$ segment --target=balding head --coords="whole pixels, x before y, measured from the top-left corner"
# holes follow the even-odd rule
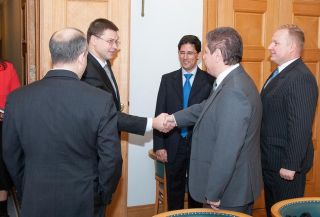
[[[52,63],[53,65],[60,64],[67,64],[75,62],[80,55],[87,50],[87,45],[85,36],[83,32],[75,28],[65,28],[63,29],[58,31],[54,33],[50,39],[49,43],[49,47],[51,55]]]

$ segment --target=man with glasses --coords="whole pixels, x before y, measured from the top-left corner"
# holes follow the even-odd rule
[[[184,35],[181,39],[178,45],[178,54],[181,68],[168,74],[163,75],[159,89],[155,115],[163,113],[173,113],[191,105],[201,102],[208,97],[212,89],[212,85],[214,78],[197,67],[198,60],[200,56],[201,48],[201,42],[195,35]],[[168,209],[171,210],[183,209],[184,205],[184,200],[186,180],[186,175],[188,172],[191,146],[192,127],[189,128],[175,129],[167,135],[155,130],[154,131],[154,148],[158,159],[166,163],[167,193],[168,191]],[[202,203],[198,203],[191,198],[189,193],[188,198],[188,207],[193,208],[202,207]]]
[[[123,108],[121,104],[119,92],[117,83],[111,68],[110,60],[114,58],[118,52],[120,43],[118,34],[119,28],[112,22],[104,18],[100,18],[93,21],[90,25],[87,32],[88,49],[89,51],[87,59],[87,65],[82,80],[89,84],[112,94],[118,113],[118,130],[140,135],[144,135],[145,132],[152,129],[152,127],[162,131],[163,127],[162,123],[163,115],[153,119],[152,118],[138,117],[121,112]]]

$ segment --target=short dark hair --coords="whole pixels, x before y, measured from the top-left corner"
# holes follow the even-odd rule
[[[81,53],[85,52],[87,48],[87,44],[85,36],[83,32],[78,29],[74,28],[65,28],[61,30],[54,33],[51,37],[49,43],[49,48],[51,55],[52,62],[53,64],[60,63],[71,63],[75,61],[80,55]]]
[[[187,35],[183,36],[180,40],[178,46],[179,51],[181,47],[181,46],[185,44],[190,44],[194,45],[195,49],[196,49],[197,53],[201,52],[201,42],[197,36],[193,35]]]
[[[109,29],[117,32],[118,30],[119,32],[119,28],[112,22],[111,21],[104,18],[99,18],[90,23],[87,33],[87,38],[88,44],[90,40],[92,35],[97,36],[101,36],[105,30]]]
[[[213,30],[207,33],[207,37],[206,35],[208,50],[209,48],[211,55],[216,49],[220,49],[220,50],[222,54],[223,60],[226,65],[233,65],[237,63],[241,62],[243,53],[243,46],[242,39],[238,32],[234,29],[230,27],[221,27]]]

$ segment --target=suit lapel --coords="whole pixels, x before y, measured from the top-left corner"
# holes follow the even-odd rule
[[[117,95],[105,71],[97,60],[89,53],[88,52],[88,57],[89,61],[90,61],[100,77],[107,88],[108,89],[109,89],[112,94],[114,99],[118,102],[115,103],[120,105],[120,98],[118,90],[117,84],[114,80],[117,91]],[[111,69],[111,67],[109,67],[111,74],[112,78],[114,79],[114,77],[113,73]],[[110,63],[110,62],[107,61],[108,67]]]
[[[282,86],[283,82],[285,82],[286,78],[290,73],[291,70],[298,64],[302,62],[302,61],[300,58],[290,64],[281,71],[280,74],[270,81],[268,85],[264,88],[262,90],[260,95],[263,97],[266,95],[267,95],[277,88],[277,87]],[[270,75],[267,81],[268,81],[271,76],[272,75]]]
[[[211,92],[209,97],[206,102],[202,111],[194,127],[194,130],[197,129],[197,128],[203,117],[206,112],[211,105],[217,97],[223,90],[223,89],[228,83],[232,77],[239,73],[243,71],[243,69],[241,65],[235,69],[228,74],[227,77],[225,77],[216,90]]]
[[[111,76],[113,80],[116,90],[118,100],[120,103],[120,98],[118,86],[113,72],[112,69],[110,61],[108,60],[107,62],[109,70],[110,70]],[[113,90],[113,88],[111,82],[109,80],[108,75],[107,77],[109,82]]]
[[[205,79],[206,79],[204,75],[199,68],[197,68],[197,72],[196,72],[194,80],[192,85],[190,94],[189,99],[188,105],[190,105],[190,99],[192,99],[200,90],[205,84],[206,83]]]
[[[182,71],[180,68],[179,71],[178,69],[172,78],[172,87],[174,90],[174,91],[177,95],[177,97],[182,107],[181,108],[183,107],[183,93],[182,76]]]

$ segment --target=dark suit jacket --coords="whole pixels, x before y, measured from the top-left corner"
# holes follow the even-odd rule
[[[215,201],[221,200],[221,207],[234,207],[247,205],[255,200],[261,191],[262,181],[260,150],[260,127],[261,123],[262,107],[259,94],[254,83],[241,66],[233,70],[222,82],[206,101],[200,104],[197,104],[174,114],[176,120],[179,127],[188,126],[195,123],[193,132],[191,153],[190,160],[189,186],[192,197],[199,202],[206,203],[206,200]]]
[[[111,72],[113,80],[117,90],[115,92],[113,87],[105,71],[101,66],[99,62],[95,58],[95,57],[88,53],[87,62],[87,66],[85,71],[81,79],[82,80],[91,85],[101,89],[112,94],[114,102],[116,106],[118,113],[118,130],[141,135],[144,135],[145,133],[147,122],[147,118],[144,118],[127,114],[120,111],[121,106],[120,103],[120,97],[117,84],[111,68],[110,62],[108,61],[109,68]]]
[[[156,109],[155,116],[156,116],[163,112],[171,114],[180,110],[183,109],[183,96],[182,69],[163,75],[161,81],[157,99]],[[214,78],[204,71],[198,68],[193,82],[192,87],[189,98],[188,106],[199,103],[208,98],[211,91]],[[168,154],[168,159],[171,163],[175,158],[176,153],[178,148],[180,136],[180,128],[176,128],[166,134],[164,134],[156,130],[155,129],[153,133],[154,149],[156,151],[160,149],[166,149]],[[191,136],[193,127],[188,127],[188,137]]]
[[[72,216],[83,217],[93,216],[94,202],[105,203],[110,202],[112,194],[115,190],[120,177],[122,164],[120,143],[117,128],[117,119],[116,110],[111,95],[80,81],[73,72],[65,70],[52,70],[41,80],[18,90],[9,95],[6,107],[6,113],[3,125],[3,150],[5,162],[19,194],[22,194],[22,217],[68,217]]]
[[[278,171],[282,168],[300,172],[307,172],[312,165],[313,159],[312,130],[312,125],[314,118],[318,95],[318,90],[316,80],[310,71],[300,58],[289,65],[262,90],[261,95],[263,106],[263,114],[261,132],[261,140],[262,162],[263,169],[269,170]]]

